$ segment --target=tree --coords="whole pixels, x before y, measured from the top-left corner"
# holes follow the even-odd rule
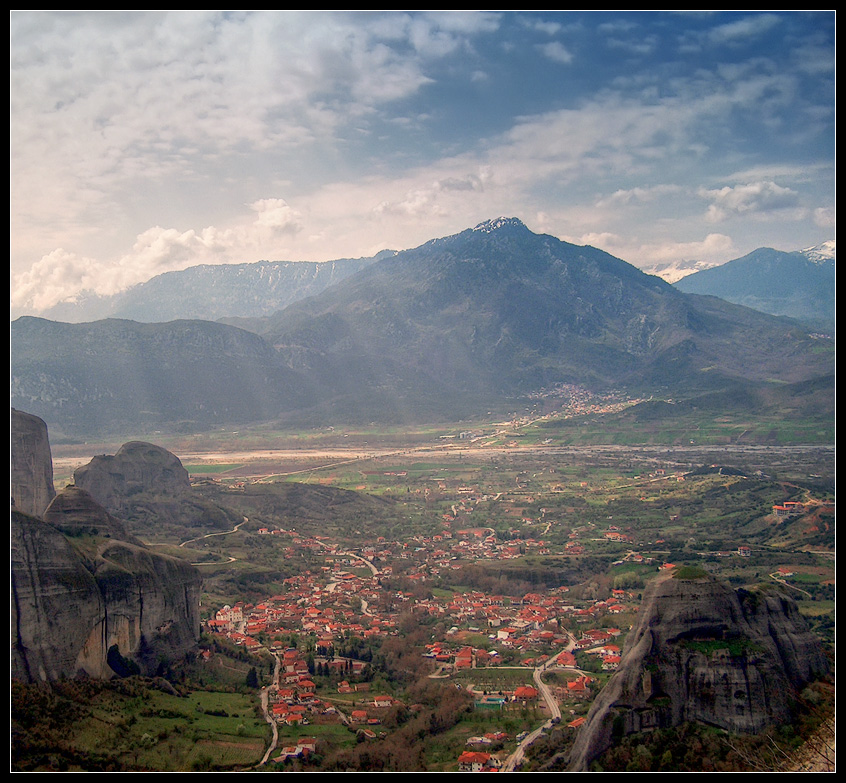
[[[246,679],[246,685],[251,688],[259,688],[259,681],[257,671],[255,667],[251,667],[248,672]]]

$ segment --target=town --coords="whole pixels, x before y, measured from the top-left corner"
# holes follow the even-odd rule
[[[290,771],[559,771],[617,673],[625,675],[627,639],[637,630],[651,586],[676,574],[707,575],[746,591],[768,582],[794,597],[804,618],[829,650],[834,644],[834,501],[826,480],[834,452],[824,448],[782,450],[753,447],[572,447],[561,443],[561,431],[532,417],[522,425],[486,435],[465,426],[395,440],[392,434],[330,432],[309,434],[285,449],[182,452],[188,488],[177,506],[164,495],[133,495],[132,532],[200,572],[199,645],[157,668],[166,683],[130,683],[108,692],[88,683],[85,702],[108,699],[112,713],[132,716],[107,747],[128,764],[173,769],[276,769]],[[650,749],[650,763],[688,767],[688,745]],[[738,764],[731,746],[703,734],[697,741],[712,744],[714,772]],[[614,768],[647,763],[644,753],[620,746]],[[154,528],[144,520],[150,507],[159,508]]]
[[[477,685],[466,685],[479,709],[537,708],[551,726],[561,721],[560,704],[584,705],[590,700],[596,678],[580,669],[576,653],[588,653],[595,662],[586,665],[605,673],[616,669],[620,659],[620,629],[605,622],[611,618],[636,612],[637,599],[629,590],[613,589],[608,597],[582,605],[569,599],[567,587],[512,598],[473,591],[447,598],[420,598],[412,591],[384,589],[394,573],[387,563],[399,558],[416,563],[403,577],[413,584],[424,585],[428,575],[450,567],[452,547],[444,548],[451,535],[394,546],[383,539],[355,554],[320,538],[304,539],[293,531],[261,529],[257,534],[282,537],[288,557],[299,546],[325,553],[325,563],[319,571],[285,579],[286,592],[254,605],[238,603],[218,609],[204,625],[208,633],[220,635],[258,656],[269,655],[275,660],[267,709],[278,726],[297,727],[336,722],[361,731],[364,737],[376,738],[385,712],[399,705],[396,697],[372,690],[372,642],[401,635],[402,614],[409,614],[437,632],[420,655],[432,678],[449,678],[461,672],[474,672]],[[464,751],[457,760],[459,770],[499,769],[507,763],[508,753],[491,754],[480,749],[493,743],[527,738],[530,725],[515,737],[498,730],[466,740],[475,749]],[[524,671],[528,683],[537,671],[570,672],[563,683],[551,691],[525,684],[492,693],[480,686],[487,681],[486,670],[493,667]],[[491,530],[456,531],[456,549],[465,557],[519,557],[516,547],[497,547]],[[282,748],[277,760],[314,753],[314,737]],[[576,729],[585,718],[575,717],[566,724]],[[527,545],[547,552],[541,541],[528,541]],[[582,624],[585,630],[567,631]]]
[[[487,732],[469,736],[453,763],[459,771],[514,769],[531,743],[556,726],[573,731],[582,724],[591,700],[620,663],[621,647],[637,613],[644,580],[649,574],[676,568],[676,564],[639,551],[635,530],[607,522],[601,528],[591,521],[568,528],[566,537],[545,507],[537,519],[523,516],[519,523],[532,533],[502,540],[493,527],[463,527],[479,507],[502,499],[502,494],[487,495],[458,483],[441,497],[447,509],[440,517],[440,531],[395,542],[378,535],[372,543],[352,547],[321,534],[307,535],[290,528],[257,527],[253,535],[268,542],[286,562],[305,558],[312,567],[282,581],[283,590],[254,603],[241,601],[210,609],[203,628],[211,638],[224,638],[264,663],[265,718],[284,734],[268,758],[278,764],[314,757],[323,728],[341,725],[365,741],[384,739],[397,724],[397,713],[413,709],[380,664],[386,639],[418,655],[418,673],[436,681],[452,684],[472,699],[474,710],[512,716],[510,734],[494,723]],[[437,587],[481,563],[521,562],[527,558],[578,557],[608,546],[625,549],[610,565],[619,575],[591,593],[561,583],[516,595],[469,588],[450,592]],[[659,467],[637,480],[680,485],[684,476]],[[721,549],[707,553],[710,558],[745,560],[752,556],[752,547],[742,543],[732,551]],[[369,480],[408,480],[407,470],[370,471]],[[794,516],[804,512],[803,503],[788,501],[785,505]],[[771,577],[782,580],[794,572],[781,565]],[[781,503],[771,508],[772,517],[782,517]],[[242,491],[244,483],[236,482],[231,491]],[[534,535],[551,534],[552,541]]]

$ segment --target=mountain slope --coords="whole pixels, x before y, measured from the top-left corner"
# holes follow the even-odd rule
[[[803,251],[785,252],[767,248],[760,248],[745,256],[717,267],[700,271],[683,278],[674,285],[682,292],[711,295],[767,313],[794,318],[824,329],[833,329],[835,313],[835,269],[834,242]]]
[[[114,319],[76,326],[23,317],[12,324],[12,403],[44,417],[56,433],[62,428],[79,431],[130,426],[194,428],[283,417],[300,423],[391,422],[454,420],[517,404],[527,395],[557,384],[575,384],[595,390],[621,389],[637,395],[691,396],[754,385],[760,389],[833,375],[833,344],[814,339],[794,323],[711,297],[690,295],[596,248],[571,245],[550,236],[534,234],[515,218],[502,218],[382,259],[338,283],[267,318],[249,321],[256,334],[230,326],[200,321],[142,324]]]
[[[109,319],[88,324],[65,324],[24,316],[11,324],[11,398],[13,407],[25,409],[46,420],[54,434],[121,432],[138,427],[167,427],[190,429],[266,419],[309,399],[301,379],[279,363],[277,354],[257,335],[230,326],[202,321],[177,321],[164,324],[141,324],[131,321]]]
[[[825,364],[813,356],[811,341],[797,329],[781,321],[713,299],[683,295],[667,283],[595,248],[574,246],[552,237],[533,234],[519,220],[501,218],[385,259],[318,296],[296,303],[267,321],[262,333],[284,356],[289,366],[331,382],[347,401],[354,397],[370,413],[402,410],[404,405],[432,411],[449,403],[463,409],[486,399],[518,396],[556,383],[577,383],[592,387],[666,388],[691,391],[721,386],[729,379],[758,382],[774,378],[790,382],[825,373]]]

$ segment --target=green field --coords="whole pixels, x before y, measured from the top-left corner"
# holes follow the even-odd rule
[[[117,687],[94,683],[83,684],[71,682],[55,685],[50,692],[37,685],[19,690],[13,687],[13,739],[20,769],[30,771],[54,771],[141,770],[164,771],[227,769],[251,766],[260,761],[269,737],[269,726],[256,714],[254,694],[194,691],[181,696],[158,689],[153,681],[128,680]],[[39,738],[45,732],[38,707],[45,708],[51,703],[53,730],[60,733],[51,741],[53,752],[44,756],[38,752]]]

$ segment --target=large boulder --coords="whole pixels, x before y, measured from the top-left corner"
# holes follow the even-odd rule
[[[112,513],[121,513],[134,496],[140,493],[147,493],[177,497],[191,491],[188,473],[178,458],[162,447],[144,442],[134,441],[124,444],[114,456],[106,455],[95,456],[87,465],[77,469],[74,473],[74,484],[90,493],[98,503]]]

